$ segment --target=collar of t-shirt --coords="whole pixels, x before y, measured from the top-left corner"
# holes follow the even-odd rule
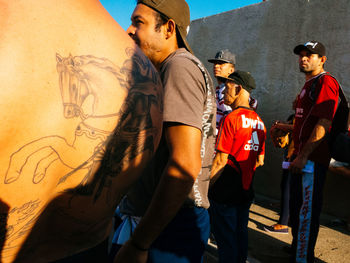
[[[254,111],[252,108],[243,106],[239,106],[235,108],[234,107],[233,111],[238,109],[241,108],[249,110]]]

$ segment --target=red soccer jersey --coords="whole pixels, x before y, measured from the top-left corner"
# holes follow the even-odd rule
[[[257,156],[264,154],[265,150],[266,129],[264,124],[255,111],[244,107],[238,107],[222,119],[216,142],[216,150],[226,153],[235,157],[240,166],[242,173],[242,179],[243,187],[246,191],[249,189],[256,166]],[[231,166],[237,170],[237,168],[231,160],[228,160],[227,164]]]
[[[339,84],[334,78],[328,75],[323,75],[317,82],[315,89],[315,95],[311,95],[311,87],[315,77],[307,81],[298,96],[296,108],[294,128],[293,129],[293,139],[295,147],[294,154],[298,154],[309,138],[313,130],[319,119],[325,119],[332,120],[335,113],[339,95]],[[328,165],[329,159],[329,153],[327,145],[325,141],[318,149],[319,154],[314,153],[313,155],[318,162]],[[317,98],[316,102],[312,102],[312,98]]]

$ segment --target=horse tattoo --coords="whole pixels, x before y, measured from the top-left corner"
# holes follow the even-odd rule
[[[95,216],[94,212],[89,211],[89,205],[103,209],[114,210],[122,195],[117,188],[119,181],[114,180],[119,174],[130,176],[129,169],[137,176],[140,169],[154,152],[159,142],[161,134],[162,110],[163,112],[161,81],[150,61],[132,48],[125,49],[126,58],[119,68],[109,60],[89,55],[75,56],[71,55],[64,57],[56,53],[56,68],[58,75],[57,101],[63,105],[63,113],[56,122],[66,124],[56,132],[48,132],[17,146],[10,156],[4,179],[4,186],[9,188],[27,178],[34,186],[33,195],[13,205],[6,213],[0,210],[0,245],[3,244],[2,251],[3,259],[12,256],[14,250],[21,245],[21,252],[26,256],[34,241],[38,247],[57,235],[56,229],[45,224],[40,224],[41,219],[55,226],[55,222],[69,222],[68,226],[80,225],[77,233],[70,229],[67,233],[73,238],[75,234],[81,238],[82,232],[89,234],[89,230],[101,225],[101,218],[105,217],[104,213]],[[80,211],[82,201],[89,204]],[[42,186],[44,190],[38,194],[34,193]],[[27,238],[28,243],[21,244],[23,237]],[[51,183],[46,193],[44,185]],[[44,200],[41,196],[53,192]],[[60,173],[55,170],[57,167],[64,172]],[[55,219],[46,221],[48,216]],[[82,226],[87,230],[81,232]],[[55,232],[52,236],[48,231]],[[40,227],[45,228],[42,233]],[[37,238],[36,234],[43,238]],[[49,176],[53,174],[58,177]]]
[[[23,169],[30,167],[33,183],[38,184],[44,179],[50,166],[55,162],[60,162],[72,171],[58,178],[57,184],[62,184],[78,170],[86,169],[86,175],[80,184],[82,188],[91,179],[91,175],[96,169],[106,152],[106,146],[112,137],[120,136],[114,140],[122,140],[125,146],[121,145],[119,150],[119,167],[126,158],[133,158],[128,153],[130,146],[148,148],[153,151],[153,137],[158,131],[154,130],[150,114],[151,107],[155,106],[162,111],[162,106],[158,97],[163,94],[158,94],[146,84],[150,82],[159,84],[159,77],[150,73],[148,61],[140,57],[133,58],[125,61],[121,69],[105,58],[99,58],[89,55],[63,57],[56,53],[57,69],[59,77],[59,85],[63,106],[63,114],[66,119],[76,118],[81,119],[74,132],[74,139],[71,141],[59,135],[50,135],[39,138],[21,146],[17,151],[11,154],[8,168],[4,180],[5,184],[11,184],[24,175]],[[111,104],[111,98],[118,97],[118,84],[124,89],[127,98],[119,111],[116,107],[105,107]],[[91,193],[98,182],[95,181],[85,192]],[[104,178],[98,178],[101,190],[106,179],[106,175]],[[147,81],[135,85],[135,78],[142,78]],[[70,158],[75,153],[79,153],[80,159]],[[132,50],[127,49],[126,53],[131,56]],[[119,118],[119,126],[115,127]],[[140,142],[136,139],[144,137]],[[84,144],[84,148],[79,146]],[[113,164],[115,168],[118,164]],[[111,170],[107,177],[111,175]],[[98,198],[99,194],[94,197]]]

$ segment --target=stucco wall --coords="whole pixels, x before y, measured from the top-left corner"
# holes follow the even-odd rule
[[[251,95],[259,100],[258,112],[269,129],[274,120],[285,120],[292,111],[291,106],[293,100],[300,90],[304,82],[304,75],[298,71],[297,56],[293,54],[293,48],[298,44],[304,43],[309,40],[318,40],[326,46],[328,60],[325,65],[325,69],[335,76],[343,86],[346,96],[350,99],[350,0],[269,0],[268,1],[208,17],[192,21],[188,38],[191,46],[197,57],[201,59],[207,68],[212,72],[212,64],[208,63],[206,59],[214,57],[218,50],[227,48],[236,54],[237,68],[243,70],[251,72],[257,82],[257,88]],[[278,199],[280,195],[279,187],[281,170],[282,150],[274,148],[268,136],[266,151],[265,166],[257,170],[254,186],[257,192]],[[350,179],[339,175],[329,174],[326,182],[324,211],[343,217],[349,216]]]

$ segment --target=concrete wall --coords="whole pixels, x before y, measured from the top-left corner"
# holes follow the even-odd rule
[[[257,88],[251,95],[259,100],[258,112],[269,129],[274,120],[285,120],[292,112],[292,101],[299,92],[304,82],[304,75],[298,71],[297,56],[293,54],[293,48],[298,44],[304,43],[309,40],[318,40],[326,46],[328,60],[325,65],[326,70],[332,73],[342,85],[347,97],[350,98],[350,0],[269,0],[264,2],[212,16],[192,21],[188,38],[195,55],[202,60],[211,73],[213,64],[208,63],[206,59],[214,57],[218,50],[227,48],[236,54],[237,68],[243,70],[251,72],[257,82]],[[269,137],[267,141],[265,166],[257,170],[254,186],[257,192],[278,199],[280,195],[279,187],[281,170],[282,150],[274,148]],[[349,216],[350,178],[329,173],[326,184],[324,211],[342,217]]]

